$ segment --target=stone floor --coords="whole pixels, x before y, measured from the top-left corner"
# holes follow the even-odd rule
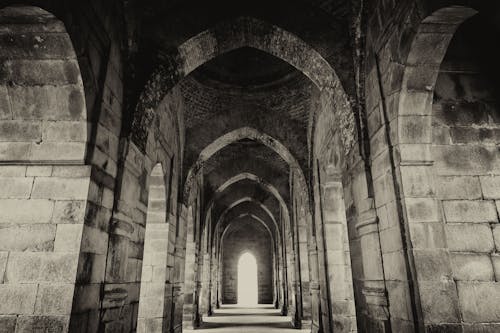
[[[204,332],[216,333],[221,332],[308,332],[308,330],[296,330],[291,327],[291,317],[280,316],[280,311],[269,305],[260,305],[254,308],[249,308],[231,305],[233,306],[222,306],[221,309],[216,310],[212,317],[203,317],[204,323],[195,333]],[[184,330],[184,332],[195,332],[191,330]]]

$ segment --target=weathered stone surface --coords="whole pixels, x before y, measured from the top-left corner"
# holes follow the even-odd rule
[[[26,200],[4,199],[0,201],[0,210],[2,213],[0,217],[0,223],[20,224],[25,223],[49,223],[52,215],[54,205],[53,201],[41,199],[33,200],[35,199]]]
[[[55,282],[62,282],[71,283],[75,281],[78,256],[74,254],[41,252],[10,252],[5,277],[5,281],[9,283]]]
[[[437,188],[437,193],[440,199],[463,199],[476,200],[482,198],[481,186],[479,182],[479,177],[455,176],[442,176],[438,178],[439,182]]]
[[[479,223],[484,222],[498,222],[498,216],[495,205],[493,201],[444,201],[443,206],[446,220],[448,223],[459,222],[475,222]]]
[[[40,123],[35,121],[15,120],[0,120],[0,142],[40,142],[42,139],[42,131]]]
[[[485,199],[500,199],[500,176],[483,176],[485,177],[480,177],[482,192]]]
[[[450,251],[467,252],[491,252],[494,248],[493,238],[491,228],[487,225],[465,224],[450,224],[445,227],[448,246]]]
[[[0,188],[0,199],[27,199],[30,195],[33,182],[33,177],[0,177],[0,182],[2,185]]]
[[[458,293],[464,321],[467,322],[498,322],[500,319],[500,308],[492,305],[500,303],[500,284],[496,282],[457,282]]]
[[[46,316],[19,316],[16,328],[16,332],[27,333],[39,331],[58,332],[63,332],[67,331],[69,324],[69,316],[56,316],[48,315]]]
[[[83,225],[81,224],[58,224],[56,233],[55,238],[54,248],[54,252],[66,252],[64,253],[73,252],[81,252],[82,235]]]
[[[488,255],[464,254],[456,253],[451,253],[451,262],[454,279],[461,281],[493,281],[495,277],[491,259]]]
[[[37,284],[0,284],[0,298],[3,302],[0,302],[0,313],[5,314],[31,314],[33,313],[36,296],[37,288]]]
[[[17,316],[13,315],[0,315],[0,333],[10,333],[15,331],[15,328],[17,320]]]
[[[89,178],[70,178],[48,177],[37,177],[35,179],[31,196],[34,198],[69,200],[84,200],[88,197],[89,183]]]
[[[83,224],[85,216],[86,202],[78,200],[65,200],[61,201],[55,201],[54,211],[52,219],[53,224],[54,223],[60,224],[64,223],[79,224]]]
[[[74,285],[72,284],[52,284],[40,284],[38,288],[34,314],[41,315],[69,315],[71,311],[73,297]]]
[[[459,302],[454,281],[450,279],[443,279],[440,281],[419,281],[420,294],[422,298],[422,309],[424,316],[426,322],[430,324],[437,323],[454,323],[460,321],[460,315]]]
[[[56,226],[49,224],[14,225],[10,224],[6,225],[0,224],[0,251],[51,251],[54,247],[54,242],[56,231]]]

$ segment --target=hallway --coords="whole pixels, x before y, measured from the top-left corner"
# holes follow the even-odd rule
[[[283,332],[300,331],[332,333],[500,332],[500,46],[500,0],[299,0],[295,1],[109,0],[70,1],[58,0],[0,0],[0,333],[96,333]]]
[[[211,333],[226,332],[308,332],[308,329],[298,330],[293,329],[291,325],[291,317],[287,316],[280,316],[280,309],[276,309],[270,305],[259,305],[255,308],[240,307],[236,305],[226,305],[214,311],[212,316],[203,318],[203,323],[200,328],[195,332],[211,332]],[[194,330],[184,330],[184,332],[194,332]]]

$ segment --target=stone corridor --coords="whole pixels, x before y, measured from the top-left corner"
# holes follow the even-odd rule
[[[217,0],[0,0],[0,333],[137,333],[306,331],[313,333],[500,333],[500,67],[500,2],[496,0],[264,0],[240,1]]]

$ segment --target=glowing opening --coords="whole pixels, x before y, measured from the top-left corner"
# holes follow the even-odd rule
[[[257,305],[258,301],[258,292],[257,269],[257,263],[255,257],[251,254],[247,252],[241,255],[238,264],[238,305],[250,306]]]

